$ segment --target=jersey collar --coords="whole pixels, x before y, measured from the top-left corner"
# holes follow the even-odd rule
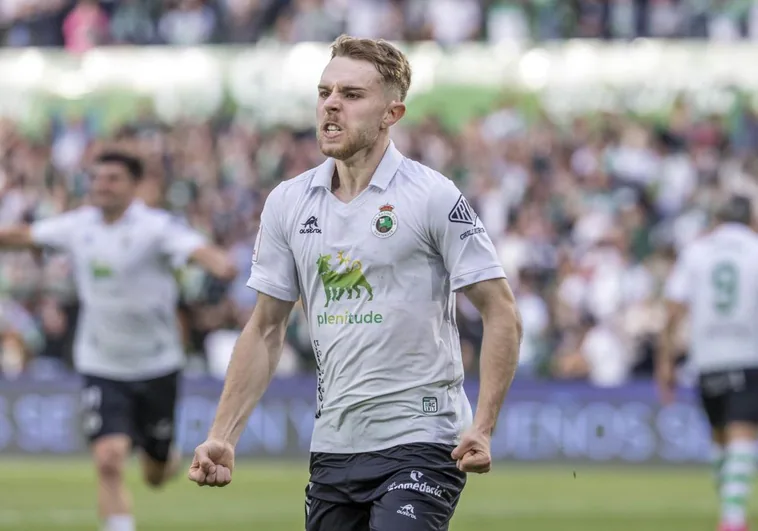
[[[394,177],[403,161],[404,157],[396,147],[393,141],[390,141],[385,153],[373,175],[369,185],[385,190]],[[335,166],[335,161],[332,157],[317,167],[309,188],[322,187],[331,189],[332,182]]]
[[[142,199],[135,198],[130,204],[124,212],[124,214],[114,223],[117,224],[127,222],[131,220],[136,216],[140,214],[138,213],[146,207],[146,205]],[[104,219],[101,209],[97,209],[98,216],[101,223]]]

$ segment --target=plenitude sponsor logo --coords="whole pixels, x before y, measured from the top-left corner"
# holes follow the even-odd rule
[[[336,267],[332,265],[332,255],[319,255],[317,261],[318,273],[322,281],[326,299],[324,307],[328,308],[332,303],[344,300],[353,300],[362,299],[366,301],[372,301],[374,296],[372,286],[364,275],[361,260],[351,260],[344,251],[338,251]],[[324,311],[316,315],[317,326],[371,325],[381,324],[384,319],[382,314],[372,311],[355,313],[348,310],[333,312]]]
[[[324,312],[317,315],[317,322],[318,326],[331,325],[362,325],[381,324],[384,318],[382,314],[371,311],[364,313],[353,313],[346,311],[343,313],[335,314],[331,314]]]

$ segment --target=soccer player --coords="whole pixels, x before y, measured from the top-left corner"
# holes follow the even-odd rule
[[[491,470],[490,439],[517,364],[521,332],[519,313],[493,245],[474,211],[452,182],[433,170],[403,156],[390,140],[390,128],[403,117],[411,75],[408,59],[387,42],[341,36],[332,44],[332,55],[318,84],[318,145],[328,158],[323,164],[275,187],[265,203],[248,285],[260,293],[257,304],[234,349],[220,403],[207,441],[197,447],[188,478],[201,485],[222,486],[231,482],[235,447],[249,416],[270,381],[280,356],[288,316],[297,298],[302,298],[317,363],[317,402],[305,507],[307,531],[406,531],[447,529],[469,472],[482,473]],[[484,331],[478,404],[474,417],[462,385],[464,376],[454,310],[457,291],[463,291],[483,315]]]
[[[674,335],[689,309],[690,327],[689,356],[699,375],[699,386],[702,404],[710,424],[714,446],[715,476],[721,502],[721,516],[720,531],[747,531],[746,509],[755,468],[758,419],[758,236],[750,227],[752,217],[749,199],[734,196],[718,210],[718,226],[683,250],[667,282],[665,293],[667,301],[668,319],[662,337],[657,368],[659,390],[664,403],[672,401],[674,386]]]
[[[173,448],[175,407],[184,356],[176,316],[178,290],[173,269],[191,260],[219,278],[232,279],[236,271],[225,253],[206,242],[204,237],[163,211],[150,208],[135,198],[144,167],[139,159],[117,150],[101,153],[93,166],[91,188],[92,204],[32,224],[0,229],[0,246],[17,248],[48,247],[66,252],[72,259],[81,310],[74,348],[75,368],[83,377],[82,405],[84,410],[83,427],[90,442],[98,479],[98,508],[104,531],[135,531],[130,498],[123,481],[125,464],[133,445],[141,447],[144,481],[153,486],[161,486],[178,470],[179,455]]]

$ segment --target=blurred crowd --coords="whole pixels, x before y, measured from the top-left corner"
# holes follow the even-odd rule
[[[607,387],[650,375],[656,337],[662,324],[661,285],[679,249],[710,226],[713,201],[729,190],[758,196],[758,116],[749,106],[727,116],[697,116],[682,98],[663,121],[647,122],[622,114],[607,114],[557,121],[544,114],[529,119],[511,97],[504,97],[492,111],[456,131],[445,130],[434,116],[394,128],[394,140],[403,153],[450,176],[469,198],[495,243],[518,298],[525,330],[520,371],[539,377],[586,380]],[[40,219],[76,206],[86,200],[89,162],[102,145],[115,143],[144,156],[148,171],[140,196],[148,203],[175,211],[235,255],[241,276],[230,284],[220,284],[191,267],[182,273],[181,317],[192,373],[223,374],[230,347],[255,304],[255,293],[245,287],[260,212],[268,192],[280,181],[297,175],[322,161],[312,130],[297,131],[282,127],[262,131],[228,116],[201,123],[161,124],[148,108],[109,139],[95,137],[88,115],[74,115],[53,119],[46,138],[29,138],[11,121],[0,122],[0,224]],[[6,251],[0,255],[0,353],[0,367],[6,376],[70,361],[71,337],[76,320],[77,304],[65,256]],[[296,308],[289,329],[280,374],[313,370],[313,356],[301,310]],[[458,319],[467,371],[476,374],[482,327],[477,311],[462,295],[458,300]]]
[[[343,32],[359,36],[409,41],[432,40],[448,45],[474,40],[493,42],[543,40],[573,38],[626,39],[641,37],[726,40],[755,39],[758,35],[758,4],[751,0],[330,0],[3,0],[0,4],[0,42],[11,47],[40,46],[65,48],[76,54],[99,45],[196,45],[226,43],[240,44],[267,41],[286,43],[306,41],[330,41]]]

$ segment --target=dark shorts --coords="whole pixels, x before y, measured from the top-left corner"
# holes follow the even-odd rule
[[[743,369],[705,373],[700,376],[699,385],[702,404],[712,428],[722,428],[733,422],[741,422],[758,424],[758,369]]]
[[[93,376],[84,375],[84,386],[81,394],[82,422],[83,430],[90,443],[105,435],[124,434],[131,438],[134,446],[141,447],[154,461],[167,462],[174,435],[175,410],[179,387],[179,371],[168,375],[152,379],[139,381],[119,381]]]
[[[398,446],[382,451],[358,454],[331,454],[315,453],[311,455],[310,482],[306,489],[306,504],[305,509],[306,531],[446,531],[466,482],[466,474],[458,470],[450,455],[454,446],[420,443]]]

